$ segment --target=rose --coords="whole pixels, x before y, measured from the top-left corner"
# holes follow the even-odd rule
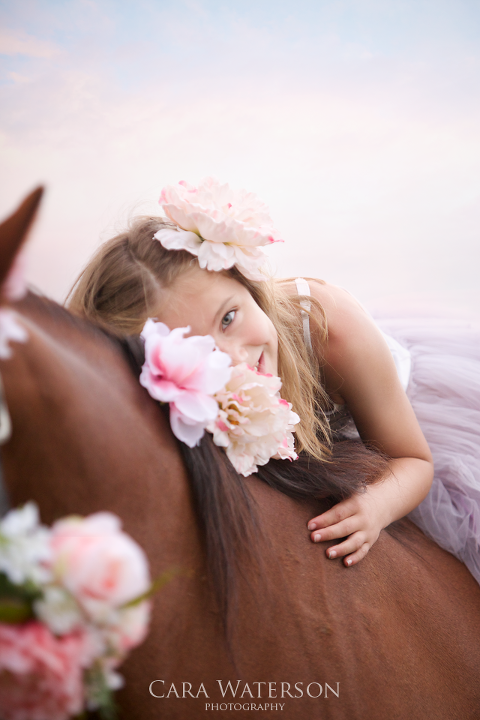
[[[174,186],[167,186],[162,190],[159,202],[169,219],[177,225],[176,229],[162,229],[153,236],[160,241],[165,248],[173,250],[184,249],[198,257],[200,267],[213,271],[229,269],[234,265],[247,277],[253,280],[265,280],[265,272],[261,270],[266,258],[260,247],[282,241],[270,218],[267,206],[253,194],[244,190],[234,191],[226,184],[222,185],[215,179],[208,177],[201,180],[196,188],[183,181]]]
[[[89,664],[89,647],[87,638],[80,631],[57,639],[46,626],[38,622],[30,622],[23,625],[10,625],[0,624],[0,706],[2,720],[65,720],[81,712],[84,707],[83,668]]]
[[[241,475],[247,476],[257,471],[257,465],[264,465],[273,457],[292,460],[297,458],[294,448],[293,432],[295,424],[299,422],[299,416],[291,410],[291,404],[280,397],[281,380],[271,375],[258,373],[246,364],[242,363],[234,367],[229,381],[223,390],[214,394],[220,408],[217,419],[208,425],[207,430],[212,433],[215,444],[226,448],[227,455],[235,468]]]
[[[49,530],[40,524],[36,504],[30,502],[22,508],[10,511],[0,523],[0,572],[4,574],[5,611],[9,609],[9,600],[25,601],[27,623],[21,624],[25,617],[13,621],[11,612],[3,613],[9,624],[0,623],[0,713],[3,720],[65,720],[87,708],[107,708],[108,692],[118,689],[124,681],[116,670],[130,649],[141,643],[146,636],[151,607],[148,597],[152,590],[146,558],[141,548],[122,531],[119,519],[110,513],[98,513],[85,518],[72,516],[59,521]],[[29,621],[33,610],[35,621]]]
[[[145,342],[145,361],[140,378],[140,382],[155,400],[170,403],[170,423],[175,436],[191,447],[196,446],[204,433],[205,426],[218,415],[218,405],[211,395],[225,385],[230,375],[231,357],[215,348],[215,342],[211,336],[197,336],[183,338],[190,328],[177,328],[171,331],[165,324],[148,320],[141,335]]]
[[[95,623],[109,623],[117,611],[123,605],[146,593],[150,586],[150,580],[147,560],[144,552],[136,542],[122,531],[119,519],[110,513],[102,512],[83,518],[73,516],[59,521],[53,525],[50,544],[52,552],[52,571],[56,581],[64,587],[77,601],[89,620]]]

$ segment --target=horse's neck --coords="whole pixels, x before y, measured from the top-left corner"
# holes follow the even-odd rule
[[[186,494],[188,485],[175,443],[159,407],[147,395],[131,372],[117,344],[93,328],[72,322],[60,313],[53,323],[51,312],[43,322],[42,309],[30,301],[27,311],[20,315],[28,332],[27,343],[13,345],[13,358],[3,362],[1,370],[13,427],[13,437],[2,449],[7,486],[14,506],[31,498],[38,500],[45,521],[69,512],[86,513],[96,510],[111,510],[119,513],[127,522],[132,514],[140,517],[149,499],[144,485],[153,493],[160,484],[167,500],[167,485],[176,494],[183,484]]]

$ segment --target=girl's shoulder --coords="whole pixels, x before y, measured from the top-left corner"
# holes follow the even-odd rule
[[[320,304],[324,311],[327,325],[329,343],[334,342],[342,342],[353,343],[358,336],[359,342],[368,328],[377,335],[378,330],[370,315],[352,294],[343,288],[320,279],[307,277],[302,279],[307,280],[310,291],[310,295]],[[289,296],[298,296],[297,284],[293,278],[278,281],[283,289]]]
[[[311,297],[319,303],[323,309],[327,332],[324,339],[312,336],[313,346],[322,364],[327,391],[332,395],[340,392],[343,401],[351,402],[361,388],[366,388],[371,384],[388,385],[396,375],[396,369],[390,352],[383,336],[373,319],[353,295],[343,288],[314,278],[304,278],[308,281]],[[298,295],[295,280],[289,280],[281,285],[290,296]],[[310,313],[316,313],[316,303],[312,303]],[[365,394],[370,394],[367,388]]]

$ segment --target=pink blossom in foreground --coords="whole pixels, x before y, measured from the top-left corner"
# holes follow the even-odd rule
[[[0,711],[2,720],[66,720],[81,712],[84,707],[83,669],[88,662],[88,645],[85,636],[80,633],[72,634],[59,638],[55,637],[46,626],[38,622],[32,622],[22,625],[12,625],[0,624]]]
[[[200,267],[212,271],[221,271],[235,266],[247,277],[253,280],[263,280],[266,276],[264,268],[266,257],[261,247],[282,241],[270,218],[267,206],[253,194],[244,190],[234,191],[226,184],[222,184],[208,176],[194,186],[181,182],[174,186],[167,186],[162,190],[159,202],[168,217],[179,229],[168,228],[158,231],[154,237],[160,241],[165,248],[172,250],[184,249],[198,257]]]
[[[40,524],[37,506],[29,502],[25,507],[12,510],[0,521],[0,569],[22,595],[26,581],[39,592],[31,607],[36,620],[14,625],[0,624],[0,719],[5,720],[53,720],[73,717],[86,708],[108,708],[108,693],[122,686],[123,680],[116,670],[131,649],[141,643],[147,634],[152,602],[147,599],[151,585],[146,557],[140,546],[121,530],[120,519],[109,513],[98,513],[85,518],[71,516],[56,522],[50,530]],[[4,587],[6,598],[11,597],[9,589]]]
[[[57,522],[52,526],[52,534],[50,543],[52,552],[52,570],[55,578],[76,600],[90,621],[101,624],[110,624],[116,621],[118,608],[146,592],[150,586],[150,579],[147,559],[143,550],[135,541],[122,531],[119,519],[111,513],[101,512],[82,518],[73,516]],[[123,618],[119,617],[117,621],[121,624]],[[142,632],[135,632],[139,637]]]
[[[291,405],[280,397],[281,380],[277,377],[258,373],[246,364],[242,363],[234,367],[230,379],[224,389],[215,394],[220,410],[216,420],[208,425],[207,430],[212,433],[215,444],[225,447],[227,455],[238,473],[247,476],[255,472],[259,466],[264,465],[273,457],[293,460],[297,458],[294,448],[293,427],[300,421],[298,415],[291,410]]]
[[[196,446],[203,435],[206,425],[215,419],[218,413],[218,405],[212,395],[224,386],[230,376],[231,357],[215,348],[215,342],[211,336],[202,336],[184,337],[190,328],[177,328],[171,331],[162,323],[148,320],[142,332],[142,336],[145,341],[145,361],[140,378],[140,382],[155,400],[170,403],[170,421],[172,430],[176,437],[191,447]]]

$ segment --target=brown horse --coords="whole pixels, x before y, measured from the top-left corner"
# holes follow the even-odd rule
[[[325,509],[327,500],[295,501],[253,476],[243,481],[253,500],[260,562],[245,549],[238,549],[237,605],[227,645],[220,607],[209,579],[203,532],[197,518],[191,483],[162,409],[144,392],[133,373],[120,343],[99,329],[74,317],[51,301],[31,294],[12,306],[28,333],[28,342],[12,344],[13,357],[0,364],[13,430],[11,438],[2,448],[3,469],[12,506],[34,498],[46,524],[65,514],[109,510],[121,516],[126,530],[147,550],[154,576],[175,566],[183,570],[156,597],[150,636],[125,664],[126,688],[119,695],[121,714],[127,720],[163,718],[245,717],[323,718],[335,720],[469,720],[480,717],[480,589],[463,565],[429,540],[407,520],[384,532],[362,563],[347,570],[340,561],[326,560],[324,544],[313,544],[306,529],[307,520]],[[40,196],[31,195],[13,218],[0,228],[0,282],[4,279],[31,220]]]

